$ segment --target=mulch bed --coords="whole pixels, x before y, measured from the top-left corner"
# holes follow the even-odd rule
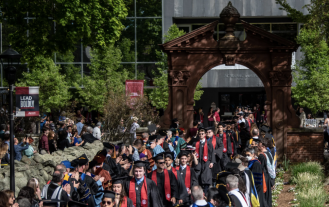
[[[294,204],[289,203],[294,200],[294,192],[292,191],[288,192],[288,190],[296,186],[294,185],[285,185],[284,184],[283,189],[279,195],[277,202],[279,207],[290,207]],[[290,173],[286,172],[284,175],[284,182],[288,182],[290,178]]]

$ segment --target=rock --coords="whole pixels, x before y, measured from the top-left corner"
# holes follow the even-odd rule
[[[28,181],[28,180],[25,176],[21,177],[16,177],[15,175],[15,182],[16,186],[20,189],[24,187],[25,185],[26,187],[26,185]]]
[[[1,191],[9,188],[10,186],[10,177],[9,176],[5,177],[5,178],[0,180],[0,189]]]
[[[45,162],[44,161],[43,166],[49,166],[55,168],[56,167],[56,163],[52,160],[49,160]]]
[[[32,159],[31,157],[31,159],[24,155],[21,160],[21,162],[22,162],[28,165],[31,165]]]
[[[44,162],[44,161],[41,155],[39,154],[35,154],[33,158],[33,159],[36,163],[40,163]]]

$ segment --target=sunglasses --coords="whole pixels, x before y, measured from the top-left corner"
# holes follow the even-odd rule
[[[166,162],[158,162],[158,164],[164,164]]]
[[[206,133],[199,133],[200,135],[204,135]]]
[[[111,201],[102,201],[102,202],[103,205],[108,204],[106,205],[111,205]]]

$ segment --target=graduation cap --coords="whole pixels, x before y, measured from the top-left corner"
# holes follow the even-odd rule
[[[112,201],[115,197],[115,192],[107,190],[103,190],[105,191],[100,191],[98,192],[103,192],[104,193],[103,198],[112,198]]]
[[[228,162],[225,167],[226,170],[233,169],[237,169],[240,164],[241,163]]]
[[[167,157],[173,160],[174,160],[175,156],[174,158],[174,152],[165,152],[165,158],[167,158]]]
[[[97,165],[97,161],[93,160],[89,162],[89,169],[91,169]]]
[[[124,160],[128,160],[128,162],[132,162],[133,160],[129,157],[131,156],[127,156],[126,154],[123,154],[122,157],[123,162]]]
[[[158,154],[154,157],[152,157],[153,160],[157,162],[159,160],[163,159],[164,161],[165,157],[164,159],[165,154],[166,153],[162,152]]]
[[[227,204],[230,206],[232,206],[232,202],[230,197],[229,196],[225,187],[224,186],[220,188],[218,188],[218,194],[221,200],[222,200]]]
[[[156,127],[157,128],[155,124],[151,124],[147,126],[150,133],[156,131]]]
[[[41,200],[43,201],[43,205],[46,206],[50,206],[57,207],[59,202],[60,205],[62,205],[66,204],[66,202],[62,200],[52,199],[44,199],[46,200]]]
[[[208,130],[206,131],[210,130],[214,132],[214,128],[213,127],[209,127],[205,129]]]
[[[68,203],[68,206],[71,207],[84,207],[89,206],[87,204],[80,202],[72,200],[71,199]]]
[[[266,132],[265,136],[263,137],[270,139],[274,138],[273,137],[272,135]]]
[[[172,121],[172,123],[178,122],[178,119],[176,118],[175,117]]]
[[[75,168],[78,167],[79,164],[77,159],[73,159],[75,160],[72,160],[70,164],[71,164],[71,166]]]
[[[150,136],[149,137],[148,142],[151,143],[158,141],[157,140],[157,135],[152,135]]]
[[[108,150],[104,149],[99,151],[98,150],[97,155],[104,155],[106,158],[107,152],[107,151]]]
[[[95,160],[97,164],[98,165],[99,165],[104,162],[104,161],[106,158],[107,157],[102,154],[99,154],[95,156],[93,160]]]
[[[139,161],[134,161],[133,164],[135,167],[147,167],[145,166],[149,163],[145,161],[137,160]]]
[[[125,180],[126,181],[128,177],[129,176],[120,176],[122,177],[118,177],[112,178],[112,184],[123,184]]]
[[[81,156],[77,158],[78,162],[78,164],[79,166],[86,165],[89,161],[86,155],[87,154],[85,154],[81,155]]]
[[[115,147],[116,146],[108,142],[103,142],[103,146],[106,148],[110,149],[114,149]]]
[[[187,150],[184,150],[180,151],[180,153],[178,155],[179,160],[182,156],[188,156],[189,152]]]
[[[167,136],[167,134],[166,130],[161,130],[160,129],[159,134],[161,137],[166,136]]]
[[[265,125],[263,125],[260,127],[260,131],[263,131],[267,133],[268,132],[272,131],[270,127]]]
[[[172,123],[171,127],[176,129],[177,127],[178,129],[178,124],[176,123]]]

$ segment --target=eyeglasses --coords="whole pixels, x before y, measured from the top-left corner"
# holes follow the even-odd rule
[[[199,133],[200,135],[204,135],[206,133]]]
[[[102,201],[102,202],[103,205],[108,204],[106,205],[111,205],[111,201]]]
[[[166,162],[158,162],[158,164],[164,164]]]

